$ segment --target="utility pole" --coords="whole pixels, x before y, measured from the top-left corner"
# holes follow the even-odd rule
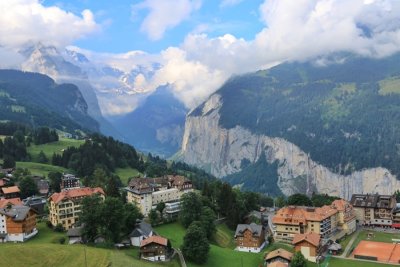
[[[84,250],[85,262],[85,266],[87,267],[87,260],[86,253],[86,249],[84,246]]]

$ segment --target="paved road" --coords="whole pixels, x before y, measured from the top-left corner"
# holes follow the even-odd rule
[[[346,258],[346,256],[351,248],[353,244],[360,232],[360,229],[357,229],[355,233],[353,233],[353,235],[351,239],[348,244],[344,250],[344,252],[339,256],[335,256],[341,258]]]
[[[185,260],[182,253],[180,249],[175,249],[175,250],[179,256],[181,264],[181,267],[187,267]]]

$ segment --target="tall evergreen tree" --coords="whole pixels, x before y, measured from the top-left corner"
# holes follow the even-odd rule
[[[200,222],[193,222],[188,228],[183,242],[182,249],[183,254],[188,260],[198,264],[202,264],[206,262],[208,258],[208,255],[210,247],[209,243],[207,239],[207,236]]]

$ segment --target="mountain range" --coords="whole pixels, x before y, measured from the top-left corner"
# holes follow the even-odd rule
[[[88,106],[78,87],[72,84],[57,84],[49,77],[41,74],[11,70],[0,70],[0,120],[5,121],[14,121],[32,126],[32,127],[45,126],[54,128],[72,133],[77,129],[94,132],[99,132],[99,123],[88,114]]]
[[[348,198],[353,193],[374,192],[391,193],[400,187],[400,183],[396,178],[400,173],[400,152],[400,54],[381,59],[363,58],[351,55],[336,55],[324,60],[302,63],[285,63],[270,69],[231,78],[211,97],[187,116],[181,154],[181,158],[186,162],[204,168],[216,176],[248,189],[273,194],[314,193],[327,193]]]

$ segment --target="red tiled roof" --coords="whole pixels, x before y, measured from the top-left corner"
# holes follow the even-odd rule
[[[2,188],[3,193],[6,194],[14,193],[18,193],[20,192],[20,188],[19,190],[18,186],[12,186],[10,187],[6,187]]]
[[[49,199],[50,200],[56,203],[60,202],[64,199],[71,199],[75,198],[80,197],[90,196],[97,193],[100,194],[105,195],[103,189],[99,187],[93,188],[87,187],[83,187],[85,188],[77,188],[64,191],[57,193],[52,194]]]
[[[320,243],[320,235],[316,233],[312,232],[308,232],[310,233],[302,234],[295,234],[293,240],[292,244],[295,245],[299,243],[300,242],[305,241],[311,244],[316,247],[318,247]]]
[[[4,208],[7,207],[8,204],[17,205],[21,205],[23,204],[20,198],[13,198],[9,199],[0,199],[0,208]]]
[[[167,246],[168,241],[167,239],[160,236],[156,236],[154,235],[150,237],[141,241],[140,247],[146,246],[147,245],[151,243],[156,243],[165,246]]]
[[[301,223],[305,224],[307,220],[308,221],[321,221],[333,215],[339,211],[335,207],[326,205],[322,207],[317,208],[311,207],[306,207],[290,206],[279,209],[272,220],[274,224],[279,224],[298,225]]]

